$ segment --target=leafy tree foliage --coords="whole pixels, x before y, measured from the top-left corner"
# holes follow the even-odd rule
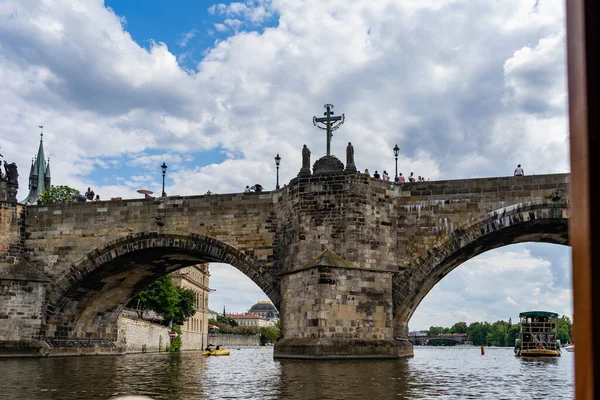
[[[170,344],[166,346],[166,351],[175,352],[181,351],[180,350],[182,343],[182,332],[180,327],[176,325],[172,328],[178,335],[175,339],[170,339]]]
[[[190,317],[196,313],[195,295],[194,291],[177,287],[173,284],[170,274],[160,278],[145,288],[132,299],[131,304],[140,311],[149,310],[154,311],[163,317],[167,326],[171,321],[176,325],[181,325]]]
[[[217,326],[219,329],[219,333],[235,334],[244,335],[256,335],[260,334],[260,328],[253,326],[239,326],[233,319],[224,317],[219,318],[218,316],[217,320],[211,319],[208,322],[213,325]],[[227,322],[218,322],[221,321],[229,321]]]
[[[450,329],[450,333],[458,333],[463,334],[467,333],[468,327],[466,322],[456,322]]]
[[[221,315],[217,315],[217,320],[216,322],[229,325],[229,326],[233,327],[237,327],[238,325],[238,324],[234,319]]]
[[[61,185],[59,186],[50,186],[41,196],[42,204],[74,203],[77,201],[73,199],[73,195],[80,194],[79,191],[68,186]]]
[[[557,320],[557,334],[558,338],[561,342],[561,344],[565,344],[571,342],[572,328],[572,323],[569,317],[564,315]]]
[[[491,324],[488,322],[475,322],[468,325],[464,322],[458,322],[450,328],[438,327],[431,326],[427,336],[437,336],[443,333],[466,333],[468,338],[474,345],[495,346],[502,346],[513,347],[520,334],[520,328],[519,324],[512,324],[512,320],[506,321],[499,320]],[[568,317],[563,315],[562,317],[557,319],[557,335],[562,344],[571,342],[572,323]],[[456,343],[449,341],[440,339],[429,343],[435,345],[452,345]]]
[[[431,326],[428,333],[428,336],[437,336],[443,333],[448,333],[444,331],[448,328]]]
[[[260,328],[261,338],[261,342],[262,344],[269,343],[275,343],[280,336],[281,336],[281,332],[279,328],[276,326],[270,326],[268,327],[262,327]]]

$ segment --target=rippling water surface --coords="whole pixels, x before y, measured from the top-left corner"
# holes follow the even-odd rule
[[[0,399],[107,399],[118,395],[133,394],[150,396],[155,399],[386,399],[412,399],[435,398],[454,399],[475,398],[498,399],[569,399],[574,397],[573,353],[564,352],[561,358],[528,360],[514,357],[512,349],[486,348],[486,356],[481,356],[479,347],[461,348],[415,347],[415,358],[406,360],[366,361],[318,361],[272,360],[272,347],[233,349],[229,357],[204,357],[198,352],[146,354],[111,357],[56,358],[44,359],[0,359]]]

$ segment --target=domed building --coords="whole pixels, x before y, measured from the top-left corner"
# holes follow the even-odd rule
[[[279,318],[279,312],[271,302],[267,301],[259,301],[249,309],[248,314],[257,315],[266,318]]]

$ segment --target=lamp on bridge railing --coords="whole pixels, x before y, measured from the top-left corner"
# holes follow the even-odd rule
[[[277,172],[276,179],[276,190],[279,190],[280,186],[279,185],[279,167],[281,159],[281,158],[278,153],[275,158],[276,168]]]
[[[164,188],[165,184],[165,178],[167,167],[167,166],[164,161],[162,165],[161,164],[162,174],[162,179],[163,177],[162,184],[162,197],[165,197],[166,195]]]
[[[395,158],[395,181],[397,181],[398,175],[397,161],[398,161],[399,150],[400,150],[397,143],[393,149],[393,150]]]

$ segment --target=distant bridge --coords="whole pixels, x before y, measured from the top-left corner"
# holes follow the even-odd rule
[[[464,344],[468,341],[467,334],[458,334],[442,334],[434,336],[409,336],[409,341],[414,345],[418,345],[427,344],[433,340],[439,340],[441,339],[454,341],[458,344]]]

